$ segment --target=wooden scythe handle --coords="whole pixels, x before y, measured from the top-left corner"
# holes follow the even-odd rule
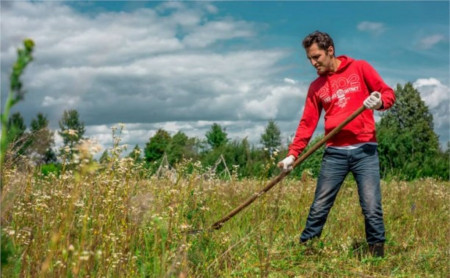
[[[241,211],[252,203],[259,197],[264,194],[281,181],[290,173],[290,171],[284,172],[281,173],[267,184],[263,189],[253,195],[240,205],[234,209],[221,219],[213,224],[211,228],[217,230],[221,228],[225,222],[226,222]],[[300,164],[307,158],[324,144],[328,140],[339,132],[346,125],[360,114],[366,109],[364,106],[362,106],[354,112],[339,125],[318,142],[312,146],[309,150],[296,160],[293,165],[293,168],[297,167]]]

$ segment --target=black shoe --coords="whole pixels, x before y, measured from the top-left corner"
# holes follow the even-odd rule
[[[369,244],[369,253],[374,257],[384,257],[384,243],[382,242],[378,242],[380,243]]]

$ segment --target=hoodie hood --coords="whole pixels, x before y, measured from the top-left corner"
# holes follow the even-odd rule
[[[341,61],[341,62],[338,68],[335,72],[328,72],[322,75],[318,75],[320,76],[324,76],[338,74],[345,70],[354,60],[353,58],[343,55],[336,57],[337,59]]]
[[[340,73],[346,69],[354,60],[353,58],[343,55],[342,56],[338,56],[337,59],[338,59],[342,62],[341,63],[338,68],[333,74],[337,74]]]
[[[338,68],[336,72],[337,73],[339,73],[346,69],[354,60],[353,58],[343,55],[342,56],[338,56],[337,59],[338,59],[342,62],[341,63]]]

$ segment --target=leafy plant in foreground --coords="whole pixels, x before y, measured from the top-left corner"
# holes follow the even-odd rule
[[[22,89],[22,83],[20,78],[24,71],[27,65],[33,60],[32,53],[34,46],[33,40],[29,39],[25,39],[23,43],[24,43],[24,49],[18,49],[18,56],[13,68],[10,78],[10,89],[7,100],[6,100],[3,112],[1,115],[2,133],[0,146],[0,166],[3,165],[4,160],[9,141],[8,140],[8,121],[10,109],[18,102],[24,98],[24,92]]]

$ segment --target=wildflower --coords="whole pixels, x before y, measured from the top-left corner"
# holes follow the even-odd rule
[[[9,232],[8,230],[8,235],[11,236],[12,236],[16,233],[15,232],[14,230],[10,230]]]
[[[185,224],[181,224],[180,229],[183,231],[187,230],[191,228],[191,225]]]
[[[78,154],[74,154],[73,157],[73,161],[76,165],[77,164],[81,161],[79,160],[80,158]]]
[[[82,261],[88,261],[89,259],[89,254],[81,256],[80,257],[79,259]]]
[[[59,260],[54,263],[54,267],[59,267],[57,266],[64,267],[64,264]]]
[[[96,144],[92,146],[92,151],[95,153],[97,153],[101,151],[102,150],[102,146],[98,144]]]
[[[77,131],[77,130],[72,129],[68,129],[62,132],[65,134],[73,136],[76,136],[78,132]]]

